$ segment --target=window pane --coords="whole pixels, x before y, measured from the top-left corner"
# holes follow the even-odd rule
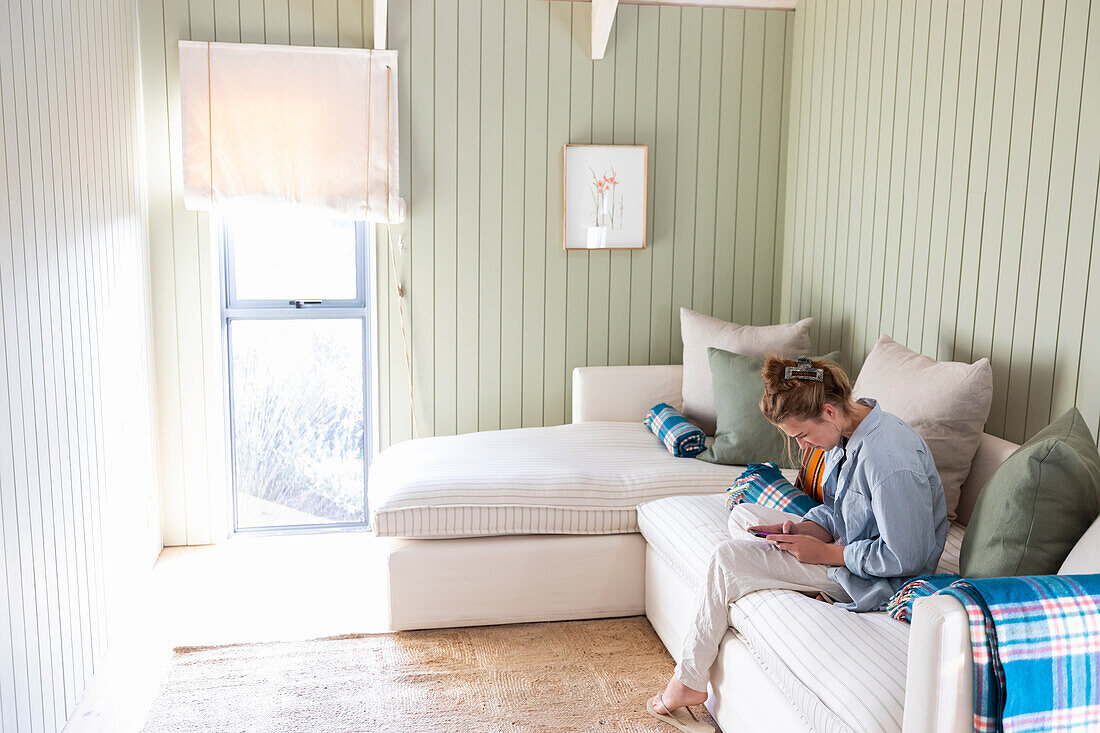
[[[231,320],[230,333],[238,528],[364,521],[364,372],[363,319]]]
[[[355,223],[293,212],[265,212],[261,215],[233,215],[231,229],[235,262],[236,296],[238,300],[341,299],[356,299]]]

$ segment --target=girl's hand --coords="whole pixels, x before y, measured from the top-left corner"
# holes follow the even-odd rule
[[[750,531],[756,531],[770,535],[775,534],[798,534],[797,525],[789,521],[786,521],[780,524],[762,525],[753,526],[746,528]]]
[[[826,543],[815,537],[802,534],[775,534],[765,538],[769,543],[778,548],[789,553],[802,563],[833,566],[844,566],[843,546]]]

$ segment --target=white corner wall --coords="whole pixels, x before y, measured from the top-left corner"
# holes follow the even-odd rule
[[[2,342],[0,405],[0,731],[26,733],[61,730],[126,619],[129,599],[161,550],[152,393],[149,268],[146,227],[136,0],[8,0],[0,8],[0,338]]]

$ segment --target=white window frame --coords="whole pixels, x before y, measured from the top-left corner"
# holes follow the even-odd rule
[[[356,298],[323,301],[318,304],[305,299],[237,299],[235,283],[235,256],[228,217],[212,217],[212,231],[218,239],[221,264],[221,334],[223,379],[226,386],[224,408],[227,458],[228,516],[230,535],[287,534],[369,530],[368,476],[370,465],[378,447],[375,395],[377,384],[375,343],[377,335],[373,283],[375,275],[373,223],[355,221]],[[364,521],[352,522],[238,527],[238,492],[236,486],[233,388],[231,366],[230,324],[236,320],[325,319],[359,319],[362,323],[363,371],[363,444],[364,466],[363,493]]]

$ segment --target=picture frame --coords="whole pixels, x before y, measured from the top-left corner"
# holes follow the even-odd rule
[[[648,145],[565,144],[563,152],[563,250],[589,250],[644,249],[646,245]]]

